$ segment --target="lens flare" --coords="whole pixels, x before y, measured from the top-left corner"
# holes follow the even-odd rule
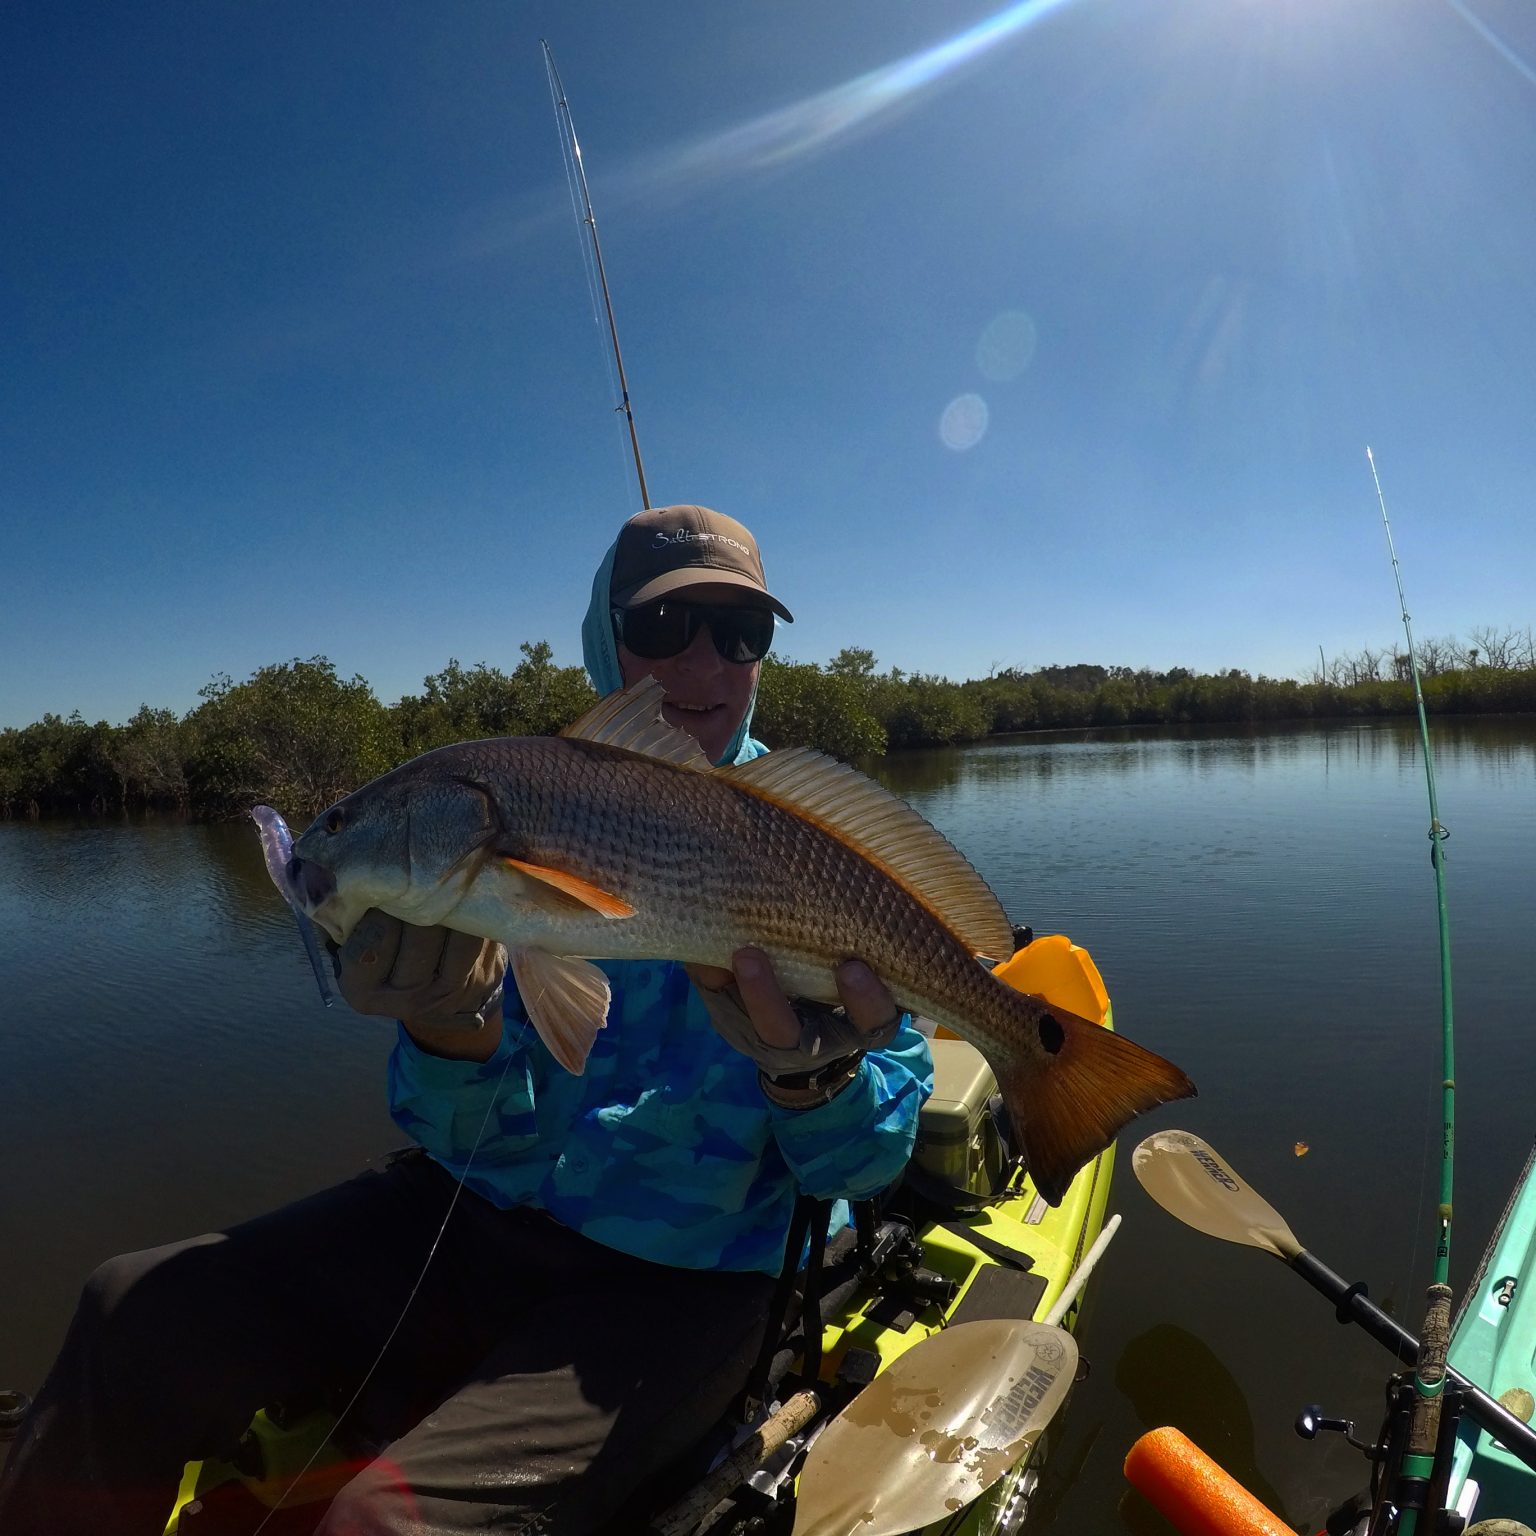
[[[1005,382],[1016,378],[1028,368],[1036,349],[1037,335],[1035,323],[1029,314],[1020,310],[1005,310],[996,315],[986,326],[977,345],[976,358],[978,368],[985,377],[995,382]]]
[[[950,402],[941,415],[938,434],[945,445],[956,452],[964,452],[976,446],[985,434],[989,423],[989,410],[985,400],[977,394],[967,393],[959,396]]]
[[[1523,58],[1486,22],[1474,14],[1462,0],[1447,0],[1452,9],[1520,74],[1529,82],[1536,85],[1536,70]]]
[[[1072,0],[1020,0],[947,40],[834,87],[697,142],[670,150],[640,170],[640,178],[653,190],[665,185],[679,185],[738,172],[774,167],[816,151],[912,102],[925,87],[933,86],[1067,4]]]

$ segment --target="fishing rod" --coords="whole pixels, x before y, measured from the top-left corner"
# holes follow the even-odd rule
[[[1436,1248],[1435,1281],[1440,1284],[1448,1283],[1454,1159],[1454,1044],[1451,957],[1445,877],[1445,840],[1450,836],[1439,817],[1433,758],[1414,639],[1398,560],[1380,480],[1370,447],[1366,451],[1377,496],[1399,596],[1424,759],[1430,818],[1431,861],[1436,883],[1442,1007],[1442,1130],[1441,1195],[1437,1215],[1441,1227]]]
[[[1454,1047],[1450,941],[1445,881],[1445,840],[1449,834],[1439,818],[1432,749],[1410,616],[1384,495],[1370,446],[1366,450],[1397,587],[1422,744],[1430,813],[1431,862],[1436,884],[1442,1008],[1442,1116],[1440,1194],[1436,1217],[1438,1227],[1433,1281],[1429,1286],[1408,1414],[1407,1437],[1394,1492],[1399,1514],[1396,1530],[1403,1536],[1414,1536],[1421,1513],[1432,1523],[1436,1512],[1428,1493],[1445,1485],[1436,1478],[1446,1377],[1446,1359],[1451,1325],[1449,1271],[1454,1155]]]
[[[1364,1283],[1351,1283],[1303,1246],[1284,1217],[1240,1176],[1213,1146],[1190,1132],[1169,1129],[1147,1137],[1133,1152],[1132,1170],[1148,1196],[1183,1224],[1208,1236],[1255,1249],[1280,1260],[1334,1307],[1337,1321],[1359,1327],[1404,1363],[1422,1362],[1426,1341],[1415,1337],[1369,1297]],[[1455,1419],[1461,1412],[1529,1468],[1536,1472],[1536,1431],[1463,1374],[1444,1367],[1456,1410],[1441,1417],[1437,1472],[1443,1480],[1456,1434]],[[1340,1431],[1387,1474],[1381,1479],[1385,1493],[1402,1467],[1395,1454],[1407,1427],[1409,1405],[1397,1391],[1380,1443],[1370,1447],[1355,1438],[1353,1423],[1323,1416],[1317,1404],[1306,1408],[1297,1423],[1298,1432],[1310,1440],[1321,1430]],[[1397,1525],[1379,1497],[1371,1513],[1370,1536],[1407,1529],[1400,1517]],[[1444,1481],[1432,1485],[1443,1496]]]
[[[568,166],[573,169],[575,186],[579,191],[584,211],[583,220],[588,230],[606,317],[610,343],[617,371],[621,402],[618,408],[625,416],[643,510],[651,507],[606,273],[599,241],[595,214],[585,173],[583,159],[565,92],[548,41],[541,39],[557,125],[563,129],[562,152],[569,155]]]
[[[1417,1536],[1461,1527],[1445,1523],[1452,1459],[1462,1414],[1536,1470],[1536,1432],[1447,1363],[1451,1326],[1449,1268],[1454,1156],[1454,1065],[1450,943],[1445,880],[1445,827],[1439,816],[1432,751],[1412,625],[1385,500],[1372,451],[1366,448],[1397,587],[1424,758],[1430,815],[1431,861],[1436,882],[1442,1009],[1442,1106],[1441,1173],[1434,1269],[1420,1335],[1415,1338],[1367,1299],[1365,1285],[1348,1283],[1302,1247],[1281,1216],[1243,1182],[1207,1143],[1185,1131],[1162,1132],[1146,1139],[1134,1152],[1133,1171],[1152,1198],[1183,1223],[1214,1237],[1258,1248],[1279,1258],[1334,1304],[1340,1323],[1356,1323],[1413,1368],[1410,1383],[1401,1374],[1391,1380],[1386,1421],[1374,1446],[1355,1439],[1353,1423],[1324,1417],[1314,1404],[1297,1421],[1298,1432],[1310,1439],[1321,1429],[1339,1430],[1376,1465],[1369,1504],[1349,1528],[1357,1536]],[[1150,1478],[1144,1491],[1155,1492],[1169,1451],[1151,1446],[1135,1476]]]

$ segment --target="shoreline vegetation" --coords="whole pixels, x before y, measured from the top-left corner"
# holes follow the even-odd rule
[[[581,666],[555,666],[549,644],[524,642],[521,660],[509,674],[483,663],[467,669],[454,659],[415,693],[385,706],[361,676],[343,680],[324,656],[264,666],[240,684],[220,673],[200,691],[200,703],[184,715],[146,704],[122,725],[47,714],[29,726],[0,728],[0,820],[162,809],[206,818],[241,815],[256,803],[273,803],[289,818],[319,810],[397,763],[437,746],[489,736],[557,733],[596,699]],[[1211,674],[1083,664],[1006,669],[967,681],[877,667],[872,651],[848,647],[826,664],[765,659],[752,731],[772,747],[804,743],[853,762],[909,747],[959,745],[1007,733],[1100,726],[1269,723],[1402,715],[1414,712],[1408,657],[1389,648],[1336,658],[1305,681],[1254,676],[1240,669]],[[1420,643],[1419,657],[1426,707],[1431,713],[1536,713],[1536,645],[1531,630],[1483,628],[1464,641],[1451,638]]]

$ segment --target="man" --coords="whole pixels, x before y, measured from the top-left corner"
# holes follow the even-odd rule
[[[495,1530],[565,1536],[632,1527],[647,1481],[690,1448],[733,1404],[757,1355],[797,1187],[822,1198],[867,1196],[894,1180],[909,1156],[932,1069],[926,1042],[862,962],[845,962],[836,977],[845,1017],[792,1004],[760,950],[738,951],[732,972],[650,961],[606,964],[613,1004],[582,1077],[558,1067],[504,982],[502,947],[443,929],[414,929],[374,911],[337,954],[342,993],[357,1010],[401,1020],[389,1071],[391,1112],[418,1147],[346,1184],[225,1232],[107,1262],[90,1278],[64,1346],[0,1479],[0,1528],[9,1536],[160,1536],[183,1462],[228,1449],[260,1405],[320,1396],[349,1406],[346,1422],[382,1448],[341,1492],[319,1528],[331,1536]],[[761,661],[787,608],[767,590],[755,540],[741,524],[702,507],[645,511],[627,522],[597,572],[583,634],[586,667],[604,694],[651,674],[667,688],[663,713],[720,765],[765,751],[748,733]]]

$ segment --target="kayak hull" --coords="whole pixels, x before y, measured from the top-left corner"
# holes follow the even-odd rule
[[[1521,1418],[1530,1419],[1536,1399],[1536,1150],[1534,1146],[1461,1305],[1448,1352],[1448,1363]],[[1536,1525],[1536,1475],[1484,1430],[1463,1416],[1454,1455],[1451,1487],[1452,1503],[1469,1519],[1492,1514]]]

